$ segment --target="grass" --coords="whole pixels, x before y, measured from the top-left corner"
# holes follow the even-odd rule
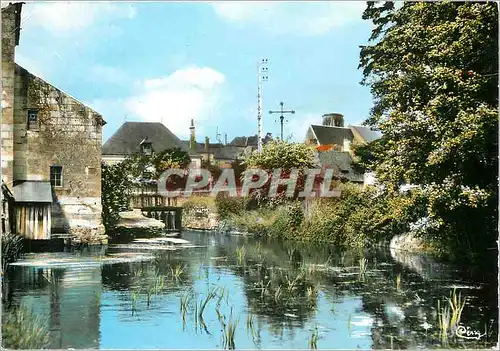
[[[49,329],[47,321],[42,319],[34,314],[33,310],[25,305],[21,305],[21,306],[2,315],[2,348],[17,349],[38,349],[46,347],[49,342]]]

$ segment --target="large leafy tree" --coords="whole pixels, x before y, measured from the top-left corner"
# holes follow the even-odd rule
[[[369,2],[362,18],[373,21],[374,28],[368,45],[362,47],[360,65],[364,75],[363,84],[370,86],[374,99],[371,115],[366,124],[379,128],[384,135],[370,154],[370,162],[380,180],[395,191],[403,183],[414,184],[425,190],[427,201],[427,212],[434,225],[437,237],[466,251],[475,251],[480,247],[493,246],[496,235],[497,213],[498,135],[498,8],[496,3],[448,2],[406,2],[397,8],[390,2],[379,3]]]

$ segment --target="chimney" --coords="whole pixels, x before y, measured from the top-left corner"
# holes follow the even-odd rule
[[[225,133],[224,136],[224,145],[227,145],[227,133]]]
[[[209,149],[209,138],[207,135],[205,138],[205,142],[204,151],[206,154],[206,161],[209,166],[211,162],[210,158]]]
[[[329,113],[323,115],[323,126],[327,126],[344,127],[344,117],[342,114],[338,113]]]
[[[195,154],[196,152],[196,143],[195,132],[194,119],[191,119],[190,133],[189,150],[191,154]]]

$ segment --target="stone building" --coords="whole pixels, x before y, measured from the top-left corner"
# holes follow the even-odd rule
[[[102,242],[106,240],[101,218],[101,153],[102,127],[105,123],[100,114],[15,63],[15,47],[19,44],[22,3],[14,3],[2,8],[2,166],[2,180],[14,195],[14,219],[11,230],[30,238],[46,239],[65,233],[85,242]]]

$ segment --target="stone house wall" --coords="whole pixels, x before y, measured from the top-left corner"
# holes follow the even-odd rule
[[[15,4],[2,9],[2,82],[2,94],[1,103],[2,111],[1,134],[1,149],[2,179],[8,187],[12,187],[13,175],[14,143],[13,121],[14,99],[15,61],[15,47],[17,44],[17,40],[19,33],[17,29],[18,22],[20,17],[21,5]]]
[[[62,187],[53,187],[52,224],[52,233],[74,233],[84,241],[100,241],[105,239],[101,216],[101,148],[103,119],[99,114],[43,80],[33,75],[17,64],[15,70],[14,101],[14,153],[13,174],[15,180],[50,180],[50,166],[62,166]],[[32,128],[28,127],[28,111],[37,110],[38,127]]]

